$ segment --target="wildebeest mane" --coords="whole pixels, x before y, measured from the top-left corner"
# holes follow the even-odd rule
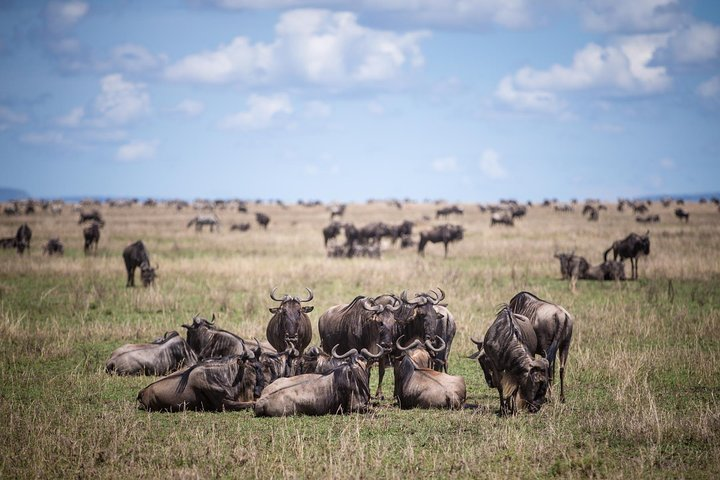
[[[239,341],[245,351],[246,348],[244,339],[228,331],[216,328],[207,344],[202,350],[199,355],[204,358],[216,357],[218,352],[222,352],[235,347],[236,345],[235,341]]]

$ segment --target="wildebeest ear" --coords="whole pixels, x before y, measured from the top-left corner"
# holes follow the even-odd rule
[[[269,311],[274,314],[275,313],[276,313],[281,309],[278,307],[272,307],[274,308],[269,308]]]
[[[314,306],[304,306],[306,307],[302,307],[301,309],[303,313],[308,313],[314,310]]]

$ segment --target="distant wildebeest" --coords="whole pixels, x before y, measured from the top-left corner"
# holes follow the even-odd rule
[[[436,211],[436,219],[443,218],[447,218],[451,214],[463,215],[464,211],[462,208],[456,205],[452,205],[452,206],[441,208]]]
[[[682,208],[676,208],[674,213],[679,220],[683,220],[687,223],[689,219],[690,214]]]
[[[15,236],[16,242],[15,246],[18,254],[23,254],[26,249],[30,250],[30,244],[32,236],[32,232],[31,228],[26,224],[28,223],[23,223],[18,229]]]
[[[660,222],[660,216],[657,214],[653,214],[651,215],[647,215],[643,217],[641,216],[636,216],[635,220],[639,223],[656,223]]]
[[[397,225],[393,225],[389,226],[391,240],[393,245],[394,245],[399,238],[402,239],[411,236],[414,223],[410,221],[405,220],[401,224]]]
[[[597,221],[599,217],[599,211],[592,205],[588,205],[590,204],[584,206],[582,213],[583,216],[587,214],[588,216],[588,221]]]
[[[506,212],[496,212],[491,215],[491,222],[490,226],[493,226],[497,224],[500,224],[508,226],[514,226],[514,222],[513,217]]]
[[[552,385],[555,371],[555,354],[559,355],[560,365],[559,369],[560,377],[560,401],[565,402],[564,385],[565,368],[568,356],[573,330],[573,317],[562,306],[543,300],[528,292],[524,291],[515,295],[509,302],[510,309],[513,313],[523,315],[529,319],[533,327],[537,340],[536,350],[531,353],[538,354],[547,359],[549,364],[549,385]]]
[[[407,346],[403,347],[398,339],[395,346],[400,353],[394,363],[395,395],[401,409],[420,408],[462,409],[466,396],[466,387],[464,379],[459,376],[453,376],[446,373],[433,370],[430,366],[432,362],[432,354],[426,350],[422,342],[417,339]],[[445,346],[438,336],[440,345],[436,350],[443,350]]]
[[[574,255],[574,251],[569,254],[561,253],[555,253],[554,257],[560,260],[560,269],[563,281],[573,278],[580,279],[584,277],[590,265],[584,257]]]
[[[632,272],[631,279],[636,280],[638,277],[637,265],[638,257],[642,255],[649,255],[650,251],[650,246],[649,231],[643,236],[633,233],[629,234],[626,238],[614,242],[611,247],[604,252],[604,262],[607,262],[607,255],[612,249],[613,255],[613,260],[617,260],[619,256],[621,261],[630,258]]]
[[[395,297],[391,296],[391,304],[383,304],[377,302],[380,297],[368,297],[360,295],[347,304],[341,304],[331,307],[319,317],[318,328],[321,341],[321,347],[326,353],[330,353],[331,348],[338,344],[340,350],[347,351],[351,349],[366,349],[373,353],[387,354],[392,350],[395,327],[395,320],[394,315],[401,307],[401,301]],[[376,396],[382,397],[382,383],[385,371],[385,356],[379,363],[379,378]]]
[[[62,256],[64,253],[64,246],[59,238],[55,237],[48,240],[47,244],[43,248],[43,253],[51,256],[56,254]]]
[[[537,412],[545,401],[549,378],[549,361],[545,358],[534,359],[534,353],[537,347],[537,339],[530,322],[525,316],[513,314],[506,304],[500,310],[486,333],[483,342],[474,341],[481,352],[479,359],[487,381],[498,390],[500,398],[500,411],[502,415],[515,414],[519,408],[526,406],[530,412]],[[554,356],[554,351],[547,354]]]
[[[381,252],[379,242],[371,245],[363,244],[339,245],[332,245],[327,248],[327,256],[331,258],[351,258],[356,257],[379,258],[381,257]]]
[[[176,331],[166,332],[163,338],[151,343],[139,344],[127,344],[113,351],[106,363],[106,372],[121,375],[165,375],[180,368],[194,365],[197,361],[197,356],[184,339]]]
[[[98,210],[94,210],[88,213],[80,212],[80,215],[78,223],[79,225],[86,222],[91,221],[97,222],[100,226],[104,226],[104,222],[100,213]]]
[[[207,225],[212,233],[216,228],[219,232],[220,222],[217,216],[213,215],[199,215],[194,217],[188,222],[187,227],[188,228],[195,224],[195,231],[202,231],[203,227]]]
[[[84,243],[84,251],[85,255],[89,254],[92,248],[96,254],[100,237],[100,224],[94,221],[90,226],[83,229]]]
[[[324,245],[326,248],[330,239],[334,240],[340,233],[343,225],[338,222],[333,222],[325,227],[324,227],[322,231],[324,240]]]
[[[331,220],[335,218],[336,216],[341,218],[344,214],[346,209],[346,204],[341,204],[339,205],[332,205],[328,207],[328,208],[330,212],[330,218]]]
[[[312,290],[306,287],[309,296],[304,299],[286,294],[279,298],[275,297],[276,287],[271,291],[270,298],[281,304],[277,307],[273,307],[268,310],[273,313],[266,330],[266,335],[269,342],[277,351],[285,350],[287,343],[291,343],[301,356],[312,339],[312,327],[307,314],[313,310],[314,306],[302,306],[301,303],[311,302],[314,297]]]
[[[357,241],[361,244],[379,244],[382,238],[391,236],[390,226],[382,222],[374,222],[361,227],[358,231]]]
[[[258,212],[256,214],[256,220],[260,227],[264,228],[262,229],[267,229],[267,227],[270,222],[270,217],[264,213]]]
[[[17,244],[16,238],[14,237],[6,237],[4,238],[0,238],[0,246],[4,249],[12,248],[16,248]]]
[[[244,232],[249,230],[251,226],[250,223],[244,222],[245,223],[236,224],[232,224],[230,228],[231,231],[237,231]]]
[[[265,385],[259,362],[254,357],[252,351],[239,355],[209,359],[203,361],[186,369],[178,371],[151,384],[139,392],[137,399],[141,407],[149,411],[173,411],[194,410],[209,411],[238,410],[252,408],[254,399],[258,398]]]
[[[139,267],[141,272],[140,276],[144,287],[148,287],[155,282],[157,264],[155,268],[151,267],[149,256],[146,248],[141,240],[139,240],[125,247],[122,254],[127,272],[127,278],[126,287],[134,287],[134,277],[135,269]]]
[[[425,247],[428,242],[435,243],[443,243],[444,247],[444,256],[447,257],[448,249],[448,244],[452,242],[463,240],[464,231],[463,227],[459,225],[454,225],[446,224],[444,225],[435,227],[429,231],[420,233],[420,240],[418,246],[418,253],[424,256],[424,251]]]
[[[609,280],[626,280],[624,265],[622,262],[610,260],[595,266],[590,266],[581,278],[587,280],[596,280],[600,281]]]
[[[570,205],[564,204],[566,205],[555,205],[553,209],[557,212],[566,213],[575,211],[574,210],[574,208]]]
[[[368,371],[370,362],[384,355],[374,354],[363,348],[360,353],[354,348],[341,355],[337,354],[337,345],[330,351],[334,360],[345,360],[326,373],[322,374],[309,373],[280,379],[265,388],[254,406],[255,416],[320,415],[359,412],[366,411],[370,395]]]

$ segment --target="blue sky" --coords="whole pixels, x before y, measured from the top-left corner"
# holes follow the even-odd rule
[[[313,199],[361,202],[369,198],[447,199],[453,201],[493,201],[498,199],[595,198],[718,191],[720,176],[720,3],[712,0],[325,0],[49,1],[0,0],[0,186],[24,189],[34,196],[90,195],[176,197]]]

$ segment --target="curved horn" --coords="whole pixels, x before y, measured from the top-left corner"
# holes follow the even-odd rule
[[[423,344],[422,343],[419,339],[417,339],[409,345],[405,347],[401,347],[400,341],[404,336],[403,334],[396,342],[396,347],[401,351],[405,351],[419,346]]]
[[[339,356],[336,351],[340,344],[336,344],[333,348],[331,352],[332,357],[336,359],[343,359],[358,353],[356,349],[351,349],[347,352],[344,354]]]
[[[276,298],[274,295],[277,289],[277,287],[274,287],[271,292],[270,294],[270,298],[275,301],[281,302],[287,297],[285,296],[280,299]]]
[[[370,353],[367,349],[363,348],[360,353],[367,359],[377,359],[381,358],[384,354],[384,351],[380,345],[376,345],[380,348],[380,353],[376,354],[374,354]]]
[[[437,353],[445,349],[446,345],[445,341],[439,336],[436,335],[436,337],[440,342],[443,346],[436,348],[432,345],[432,343],[429,339],[425,341],[425,346],[430,350]]]
[[[305,287],[308,293],[308,298],[299,300],[299,302],[310,302],[314,297],[312,290],[307,287]]]
[[[430,290],[432,291],[436,298],[433,302],[434,305],[436,305],[445,298],[445,294],[443,290],[439,287],[437,287],[440,293],[438,295],[434,290]]]
[[[402,302],[393,295],[392,297],[394,302],[393,305],[388,305],[387,304],[386,309],[393,313],[396,312],[402,308]]]
[[[365,298],[361,303],[364,309],[368,310],[369,311],[378,312],[382,310],[382,306],[380,305],[371,306],[368,298]]]
[[[472,337],[470,337],[471,341],[479,348],[482,348],[483,342],[484,341],[480,341],[476,340]]]
[[[404,290],[401,295],[401,298],[403,302],[407,303],[412,305],[423,304],[427,301],[426,299],[422,297],[418,299],[419,298],[415,298],[412,300],[408,300],[407,296],[407,292],[408,291]]]

